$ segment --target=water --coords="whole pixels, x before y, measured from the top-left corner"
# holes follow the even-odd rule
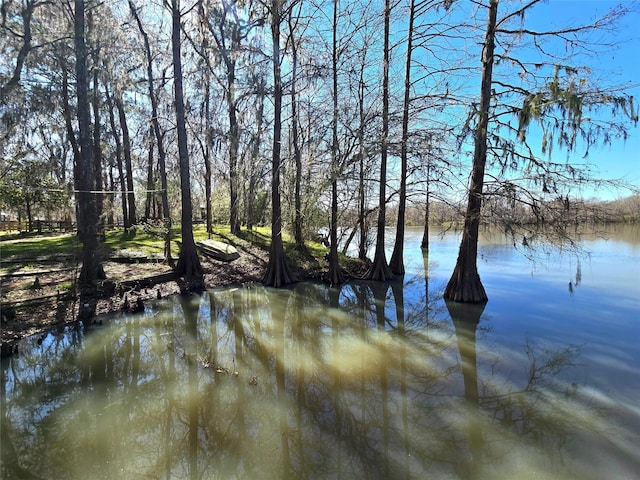
[[[542,478],[634,478],[640,469],[640,354],[638,349],[640,300],[640,231],[617,226],[606,239],[585,239],[588,255],[551,249],[533,254],[509,236],[487,233],[481,241],[479,267],[490,300],[484,309],[445,303],[440,296],[455,262],[459,237],[455,233],[433,234],[429,258],[421,256],[419,231],[407,232],[405,279],[392,283],[350,282],[339,290],[308,282],[280,291],[260,287],[211,290],[201,297],[161,300],[142,315],[105,319],[104,325],[81,330],[68,329],[24,341],[19,356],[2,361],[2,457],[4,478],[198,478]]]

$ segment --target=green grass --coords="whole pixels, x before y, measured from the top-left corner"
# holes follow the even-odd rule
[[[140,229],[132,229],[127,232],[123,230],[113,230],[106,232],[105,242],[100,245],[106,253],[120,250],[128,250],[150,254],[164,253],[164,240],[160,237],[152,233],[148,233]]]
[[[72,234],[65,234],[63,235],[40,237],[27,237],[15,239],[9,242],[5,241],[0,242],[0,259],[7,259],[12,257],[30,259],[57,254],[73,254],[77,252],[81,246],[76,235]]]
[[[27,261],[40,257],[64,254],[74,254],[80,252],[81,244],[74,233],[54,236],[43,236],[13,237],[13,241],[6,241],[6,237],[0,241],[0,259],[7,259],[13,257]],[[103,252],[107,254],[120,250],[127,250],[152,254],[162,254],[164,250],[164,240],[158,232],[146,231],[140,227],[126,232],[120,229],[107,231],[105,240],[101,245]],[[219,224],[213,226],[211,238],[225,242],[237,247],[248,244],[254,245],[265,250],[269,249],[271,241],[270,229],[266,227],[254,227],[251,231],[244,229],[237,236],[231,234],[228,225]],[[295,244],[292,237],[284,234],[283,239],[285,249],[290,260],[295,263],[304,264],[309,261],[310,257],[295,250]],[[317,242],[307,242],[306,246],[312,257],[322,259],[329,250]],[[179,254],[179,244],[181,233],[179,227],[172,227],[172,254],[176,259]],[[194,237],[196,241],[209,238],[205,225],[195,225],[194,230]]]

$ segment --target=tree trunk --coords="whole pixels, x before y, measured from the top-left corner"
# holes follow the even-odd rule
[[[409,118],[411,78],[411,70],[413,30],[415,11],[415,1],[411,0],[410,7],[407,47],[404,88],[404,95],[402,125],[401,154],[401,168],[398,212],[395,243],[394,248],[390,262],[390,268],[393,273],[402,276],[405,272],[403,257],[404,247],[405,217],[407,189],[407,175],[408,151],[407,144],[409,137]]]
[[[114,106],[107,84],[105,84],[105,89],[107,102],[109,109],[109,114],[110,124],[115,143],[115,153],[120,185],[121,195],[121,205],[123,222],[125,230],[129,228],[129,220],[127,204],[126,183],[123,166],[122,155],[122,143],[115,123]]]
[[[88,94],[88,85],[86,61],[87,56],[84,33],[85,29],[85,11],[84,0],[74,0],[74,39],[76,58],[77,99],[77,114],[79,130],[79,145],[80,153],[77,163],[76,173],[74,181],[77,192],[78,233],[83,245],[82,257],[83,261],[79,279],[81,290],[88,292],[95,292],[97,280],[105,276],[98,256],[97,213],[95,198],[93,194],[95,176],[92,160],[92,150],[90,126],[90,110]],[[89,309],[80,313],[82,318],[93,315],[94,309]]]
[[[206,143],[204,155],[205,175],[205,204],[206,230],[209,235],[213,232],[212,205],[212,174],[213,176],[211,157],[211,152],[212,138],[210,121],[210,84],[208,72],[205,84],[206,97],[205,102],[205,141]]]
[[[172,20],[172,46],[174,77],[174,84],[176,119],[180,172],[181,196],[181,228],[182,240],[180,256],[176,268],[176,274],[184,277],[185,283],[183,290],[192,291],[201,291],[204,286],[203,270],[198,256],[193,233],[192,214],[193,213],[191,196],[190,171],[184,100],[181,57],[180,20],[180,9],[179,0],[172,0],[171,4]]]
[[[364,261],[367,257],[366,247],[368,234],[366,221],[367,217],[365,212],[366,204],[365,177],[365,161],[366,157],[365,134],[366,115],[364,106],[365,92],[364,74],[365,70],[365,59],[363,59],[360,70],[359,87],[358,89],[359,117],[358,140],[359,144],[359,181],[358,185],[359,207],[359,232],[360,236],[359,241],[358,258]]]
[[[264,114],[265,87],[263,79],[258,79],[257,92],[259,101],[258,106],[258,110],[256,114],[256,133],[253,141],[251,157],[251,161],[249,165],[249,186],[247,194],[246,209],[247,229],[252,230],[255,219],[255,193],[258,173],[256,167],[258,163],[262,133]]]
[[[100,237],[104,237],[104,220],[102,216],[103,212],[104,197],[102,192],[103,188],[102,171],[102,148],[101,144],[100,97],[98,73],[99,75],[100,46],[98,39],[95,46],[91,49],[93,60],[93,79],[92,102],[94,120],[93,123],[93,152],[94,174],[94,189],[97,191],[95,199],[96,203],[96,214],[98,218],[98,227]],[[93,27],[93,18],[92,14],[88,14],[88,22],[89,32]]]
[[[291,103],[292,141],[295,165],[294,206],[294,217],[293,221],[294,231],[294,237],[296,248],[300,251],[306,251],[302,230],[303,228],[301,192],[302,170],[302,163],[299,139],[298,123],[297,86],[298,60],[298,46],[294,34],[295,26],[293,23],[293,9],[291,9],[288,18],[291,43],[292,58],[291,97]]]
[[[211,122],[210,99],[211,92],[210,81],[211,70],[209,67],[210,62],[208,34],[205,27],[207,20],[207,13],[203,1],[198,2],[199,30],[201,38],[201,48],[206,60],[206,67],[202,69],[203,81],[204,111],[204,124],[205,136],[204,146],[202,149],[205,171],[204,175],[205,191],[205,212],[206,230],[210,239],[212,231],[212,209],[211,205],[212,191],[212,172],[211,155],[212,135]]]
[[[274,104],[274,114],[272,160],[272,209],[271,232],[271,245],[268,265],[262,280],[265,285],[278,287],[295,281],[295,277],[288,266],[282,239],[282,214],[280,192],[280,169],[282,95],[281,71],[280,62],[280,0],[272,0],[271,7],[271,25],[273,52]]]
[[[77,173],[76,170],[80,155],[80,151],[72,123],[72,116],[69,98],[69,93],[68,74],[66,62],[62,59],[61,63],[62,77],[62,101],[63,115],[65,122],[65,129],[72,148],[74,165],[74,178]]]
[[[231,234],[240,234],[238,184],[238,163],[239,141],[239,127],[236,112],[237,108],[235,94],[235,60],[229,64],[231,65],[227,75],[227,93],[228,103],[229,129],[229,173],[230,195],[230,228]]]
[[[421,244],[421,249],[426,252],[430,251],[429,250],[429,218],[430,214],[429,191],[429,182],[428,173],[429,169],[427,169],[427,188],[425,202],[425,208],[424,223],[423,236]]]
[[[28,231],[31,232],[33,231],[33,220],[32,216],[31,201],[30,203],[29,198],[27,195],[27,199],[25,201],[25,208],[27,216],[27,219]]]
[[[119,119],[122,132],[122,140],[125,166],[126,170],[127,197],[128,203],[128,226],[130,227],[136,224],[137,219],[135,203],[135,197],[133,181],[133,175],[131,151],[131,142],[126,117],[125,110],[120,96],[117,94],[113,97],[119,114]]]
[[[148,154],[147,177],[147,192],[145,200],[145,214],[144,212],[145,219],[151,218],[152,214],[152,204],[153,206],[155,184],[154,177],[154,144],[153,129],[150,125],[149,135]]]
[[[154,85],[153,62],[148,35],[144,29],[134,4],[129,0],[129,4],[130,10],[135,19],[144,42],[147,65],[148,89],[152,112],[151,120],[156,140],[156,144],[158,151],[158,172],[160,176],[161,185],[162,211],[162,216],[165,222],[165,260],[169,265],[173,266],[173,260],[171,254],[171,220],[168,197],[168,186],[166,168],[166,154],[164,149],[163,138],[158,119],[158,108]]]
[[[390,49],[389,45],[390,29],[390,0],[385,0],[384,15],[384,50],[383,73],[383,93],[382,129],[380,177],[379,194],[379,204],[378,219],[375,254],[372,266],[365,275],[366,279],[372,280],[385,281],[393,278],[393,273],[387,263],[385,249],[386,198],[387,164],[389,127],[389,63]]]
[[[341,270],[338,259],[337,233],[338,223],[338,183],[337,181],[339,169],[338,134],[338,47],[337,43],[338,11],[338,0],[334,0],[333,5],[332,48],[333,106],[332,131],[331,160],[331,169],[330,167],[332,195],[331,196],[331,217],[329,234],[330,236],[330,249],[328,261],[328,268],[329,282],[333,285],[338,285],[344,283],[345,279],[344,272]]]
[[[483,65],[478,126],[477,124],[474,137],[475,143],[473,165],[468,202],[465,218],[462,238],[458,257],[454,271],[444,291],[444,298],[451,301],[473,303],[485,303],[488,299],[477,270],[477,252],[483,185],[487,151],[487,133],[491,96],[492,70],[494,59],[495,34],[498,0],[490,0],[489,15],[482,61]]]

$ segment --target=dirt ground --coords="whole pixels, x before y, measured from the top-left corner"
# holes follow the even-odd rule
[[[0,302],[2,306],[1,343],[2,357],[16,352],[17,341],[30,335],[41,334],[78,320],[79,302],[72,292],[74,281],[78,273],[78,267],[71,258],[43,258],[17,262],[2,262],[0,270]],[[108,261],[102,263],[107,277],[115,283],[116,288],[113,295],[97,300],[96,315],[120,311],[157,298],[178,294],[180,290],[176,280],[158,279],[162,274],[171,274],[171,270],[165,263],[153,262],[124,263]],[[200,254],[201,263],[205,272],[205,284],[207,288],[259,282],[267,266],[268,252],[249,243],[237,247],[241,257],[231,262],[219,261]],[[299,280],[318,278],[322,275],[320,264],[312,261],[307,269],[296,272]]]

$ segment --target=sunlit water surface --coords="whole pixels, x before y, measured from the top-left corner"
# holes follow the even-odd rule
[[[4,478],[204,478],[491,478],[609,478],[635,478],[640,470],[640,330],[638,319],[640,308],[640,231],[631,227],[615,227],[607,237],[585,240],[586,255],[552,249],[533,251],[522,246],[521,239],[496,233],[483,235],[478,267],[490,299],[485,308],[445,304],[440,295],[456,261],[459,234],[433,233],[428,259],[420,250],[421,231],[408,231],[405,252],[407,272],[403,280],[388,284],[352,281],[338,290],[308,282],[281,291],[258,287],[211,290],[201,297],[167,299],[148,307],[144,314],[105,319],[102,326],[65,330],[23,342],[18,356],[2,361],[2,457]]]

